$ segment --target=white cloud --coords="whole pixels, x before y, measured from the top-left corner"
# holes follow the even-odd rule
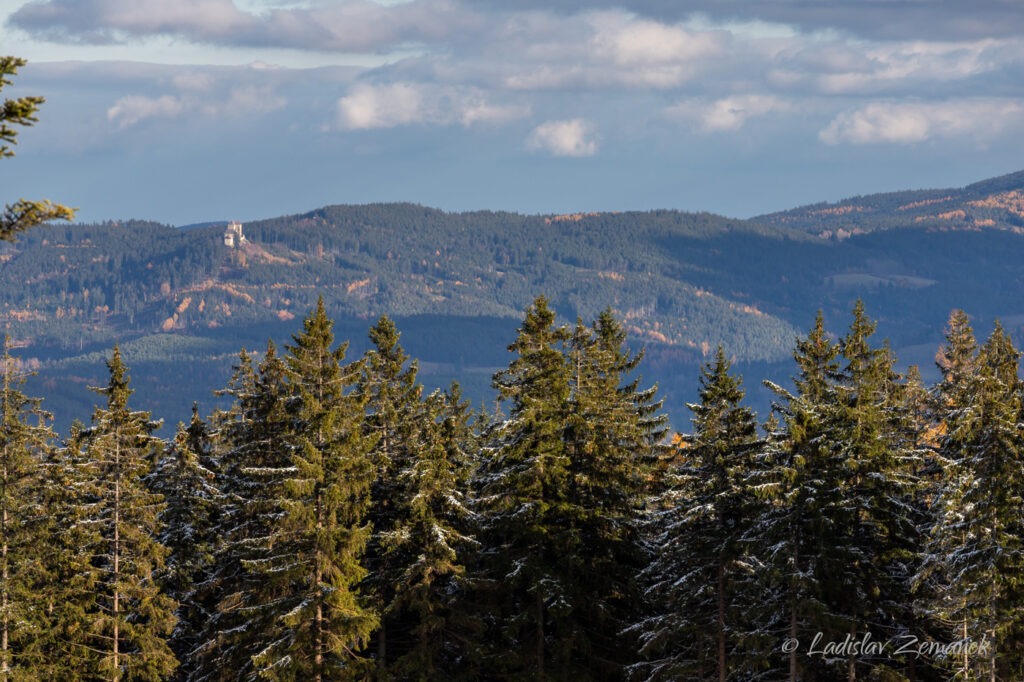
[[[180,98],[168,95],[153,98],[142,96],[131,95],[119,99],[107,112],[107,119],[119,128],[125,128],[150,118],[172,118],[178,116],[185,110],[185,106]]]
[[[623,20],[626,15],[609,13],[601,15],[593,21],[598,29],[594,39],[595,51],[609,57],[617,63],[625,66],[683,63],[711,56],[720,52],[724,47],[723,32],[696,32],[687,30],[678,25],[665,24],[648,20]]]
[[[769,113],[789,110],[790,104],[772,95],[751,94],[753,95],[737,95],[717,100],[709,104],[689,102],[684,102],[668,108],[664,112],[669,118],[687,119],[696,123],[698,129],[703,132],[712,132],[735,131],[743,127],[748,119],[763,116]]]
[[[530,107],[523,105],[492,105],[481,99],[471,97],[462,101],[459,108],[459,122],[464,126],[468,127],[478,124],[489,124],[496,125],[508,123],[525,117],[530,114]]]
[[[362,85],[354,87],[350,94],[338,100],[338,116],[339,124],[342,128],[352,130],[389,127],[421,121],[425,116],[420,89],[413,85],[405,83],[396,83],[382,86]]]
[[[504,30],[495,32],[479,43],[485,55],[484,68],[489,68],[503,87],[518,90],[557,90],[672,89],[691,81],[699,74],[716,68],[715,59],[721,55],[729,43],[728,34],[722,31],[693,31],[678,25],[639,19],[622,10],[585,13],[568,16],[538,13],[506,23]],[[508,58],[509,53],[517,56],[512,62]]]
[[[124,129],[148,119],[163,118],[167,119],[179,117],[188,114],[199,114],[209,117],[215,117],[224,115],[245,116],[254,112],[265,112],[283,108],[288,103],[285,98],[274,94],[270,88],[250,86],[230,89],[220,99],[204,98],[189,94],[179,96],[165,95],[154,97],[131,95],[121,97],[107,111],[107,120],[118,129]]]
[[[875,102],[837,116],[819,133],[819,138],[827,144],[834,145],[845,143],[861,145],[878,143],[911,144],[938,138],[960,137],[991,138],[1009,127],[1024,125],[1024,104],[1018,100],[982,99],[908,103],[890,102]]]
[[[736,130],[742,127],[748,118],[762,116],[771,112],[784,110],[789,107],[776,97],[760,95],[749,95],[728,98],[716,101],[704,114],[702,120],[704,131],[729,131]]]
[[[536,127],[527,139],[527,144],[531,149],[544,150],[556,156],[585,157],[594,155],[597,150],[597,145],[593,137],[590,123],[582,119],[548,121]]]
[[[475,89],[448,87],[432,87],[420,84],[400,82],[382,85],[362,84],[354,86],[346,96],[337,101],[337,125],[344,130],[361,130],[415,124],[427,124],[448,125],[457,123],[467,127],[477,124],[501,124],[529,115],[529,108],[521,105],[496,105],[488,103],[484,95]]]
[[[828,94],[858,94],[891,93],[899,95],[930,92],[936,85],[988,77],[1024,60],[1024,53],[1018,41],[989,39],[970,42],[901,42],[874,44],[837,40],[817,43],[798,36],[772,60],[766,76],[769,83],[777,87],[790,89],[801,88]]]

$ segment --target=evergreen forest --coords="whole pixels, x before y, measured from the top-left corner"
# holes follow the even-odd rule
[[[525,309],[491,384],[499,399],[494,409],[474,409],[458,385],[428,392],[392,318],[383,315],[369,328],[367,352],[356,354],[337,337],[323,297],[313,303],[288,341],[236,353],[230,378],[218,391],[224,407],[193,415],[161,439],[159,418],[133,404],[132,380],[119,346],[104,355],[108,378],[94,389],[96,407],[58,434],[44,402],[25,394],[26,368],[5,344],[0,403],[0,679],[9,680],[856,680],[1024,680],[1024,384],[1018,374],[1020,353],[999,323],[980,339],[965,312],[953,311],[938,353],[938,381],[926,386],[915,367],[903,372],[860,301],[845,332],[829,332],[820,313],[791,350],[791,388],[770,383],[771,413],[757,415],[745,401],[746,387],[722,346],[707,354],[685,432],[671,433],[659,388],[636,372],[644,353],[629,350],[625,322],[609,309],[560,325],[551,301],[539,296]]]

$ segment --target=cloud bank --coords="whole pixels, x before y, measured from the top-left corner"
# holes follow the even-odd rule
[[[926,103],[872,103],[853,111],[840,113],[819,135],[821,141],[831,145],[846,143],[858,145],[888,143],[904,145],[951,137],[972,137],[981,140],[990,140],[1008,128],[1021,129],[1024,125],[1024,101],[988,99]]]
[[[692,186],[698,209],[710,192],[722,191],[727,212],[754,194],[709,188],[710,171],[733,178],[723,188],[757,174],[767,209],[823,198],[810,190],[831,176],[838,183],[870,160],[870,179],[882,180],[881,166],[900,177],[882,187],[857,187],[858,192],[903,185],[907,175],[965,168],[964,158],[987,168],[964,180],[1016,169],[1024,147],[1024,17],[1015,0],[931,0],[926,3],[893,0],[804,2],[800,0],[632,0],[406,0],[34,0],[0,12],[10,36],[65,60],[30,64],[23,75],[48,101],[36,146],[57,165],[72,151],[146,159],[163,149],[175,159],[257,155],[253,166],[313,167],[307,157],[323,158],[329,178],[340,163],[360,169],[353,182],[369,196],[396,197],[386,191],[418,158],[427,170],[401,180],[402,189],[418,185],[441,193],[495,179],[472,196],[505,197],[497,188],[524,183],[525,206],[555,205],[573,192],[598,202],[619,196],[635,205],[679,205]],[[806,173],[792,183],[758,173],[781,159]],[[565,159],[574,159],[573,184],[565,186]],[[783,201],[780,192],[796,188],[809,194]],[[115,61],[95,61],[95,54],[116,54]],[[448,176],[436,170],[443,160],[452,165]],[[198,160],[176,175],[188,177]]]
[[[629,4],[630,10],[600,0],[555,0],[551,3],[422,0],[385,5],[371,0],[339,0],[302,3],[249,2],[244,9],[231,0],[46,0],[24,4],[10,15],[8,24],[42,40],[143,45],[158,38],[220,49],[240,48],[283,49],[339,57],[377,55],[384,63],[345,81],[292,73],[212,87],[209,75],[194,71],[163,82],[162,92],[124,92],[106,105],[107,122],[120,129],[191,114],[216,118],[238,110],[250,115],[302,106],[321,117],[317,127],[350,134],[425,125],[471,131],[505,126],[521,140],[526,125],[530,148],[564,156],[597,155],[593,131],[600,127],[605,140],[661,134],[658,121],[675,121],[695,135],[743,135],[756,120],[791,121],[791,129],[813,144],[911,144],[948,137],[979,139],[966,119],[983,109],[995,117],[994,131],[1010,129],[1016,108],[994,101],[1024,99],[1024,20],[1012,17],[1007,2],[984,0],[969,4],[937,0],[923,10],[898,1],[877,0],[868,12],[837,1],[808,5],[791,0],[764,3],[741,0],[681,3],[647,0]],[[318,90],[281,92],[287,78]]]
[[[102,44],[162,35],[193,42],[226,46],[270,47],[347,52],[377,51],[408,43],[436,43],[479,27],[480,16],[446,0],[422,0],[397,6],[385,6],[369,0],[342,0],[319,4],[311,8],[274,8],[262,13],[245,12],[230,0],[49,0],[45,2],[25,4],[10,16],[11,25],[47,38]]]

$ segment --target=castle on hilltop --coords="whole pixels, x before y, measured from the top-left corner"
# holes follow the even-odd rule
[[[232,248],[236,246],[240,246],[248,241],[243,233],[242,227],[242,223],[235,221],[231,221],[228,225],[223,238],[223,242],[225,246]]]

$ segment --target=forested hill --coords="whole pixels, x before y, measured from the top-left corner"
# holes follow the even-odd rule
[[[540,217],[488,212],[452,214],[408,204],[327,207],[310,213],[245,224],[246,243],[234,248],[222,244],[223,226],[180,231],[171,227],[135,221],[39,229],[3,251],[3,311],[15,338],[31,345],[67,348],[93,342],[101,343],[151,334],[220,335],[219,329],[288,320],[303,313],[321,292],[335,314],[366,318],[378,314],[516,318],[537,292],[550,292],[562,315],[591,317],[609,305],[625,318],[634,337],[678,347],[702,356],[710,345],[721,342],[738,357],[768,359],[784,354],[795,330],[778,315],[756,309],[741,272],[732,286],[715,292],[706,286],[720,274],[689,247],[737,239],[770,245],[770,249],[796,252],[819,245],[813,237],[704,214],[665,212]],[[769,253],[760,248],[749,255],[761,262]]]
[[[222,386],[239,347],[261,347],[269,336],[283,341],[321,293],[342,337],[353,339],[353,351],[362,351],[369,323],[383,312],[397,319],[405,347],[422,362],[424,380],[440,385],[459,378],[475,400],[487,394],[491,373],[508,362],[504,350],[532,297],[546,293],[561,318],[590,320],[607,307],[623,320],[633,344],[647,346],[646,376],[658,380],[674,411],[693,395],[697,365],[720,343],[740,364],[781,365],[751,373],[784,379],[792,371],[787,362],[793,340],[820,307],[831,325],[842,327],[854,300],[861,296],[903,360],[921,364],[927,376],[945,318],[953,306],[970,310],[982,326],[998,316],[1013,334],[1024,324],[1024,235],[1002,223],[961,229],[920,229],[927,221],[895,222],[912,212],[902,206],[936,197],[919,192],[878,205],[872,225],[895,229],[862,230],[843,239],[818,235],[834,229],[832,213],[819,214],[819,229],[797,222],[769,224],[675,211],[530,216],[493,212],[449,213],[412,204],[340,206],[244,224],[245,244],[225,246],[223,225],[179,229],[140,220],[39,228],[0,248],[0,318],[24,362],[40,371],[41,391],[59,414],[62,400],[75,403],[66,411],[80,414],[94,399],[84,388],[103,379],[102,359],[116,340],[121,342],[146,406],[175,420],[187,413],[181,394],[202,395]],[[1013,190],[1024,174],[980,183],[962,191],[972,201]]]
[[[840,240],[877,229],[914,228],[936,231],[999,229],[1021,233],[1024,229],[1024,170],[971,184],[961,188],[903,191],[852,197],[833,203],[820,203],[756,217],[754,222],[800,229],[826,238]]]

